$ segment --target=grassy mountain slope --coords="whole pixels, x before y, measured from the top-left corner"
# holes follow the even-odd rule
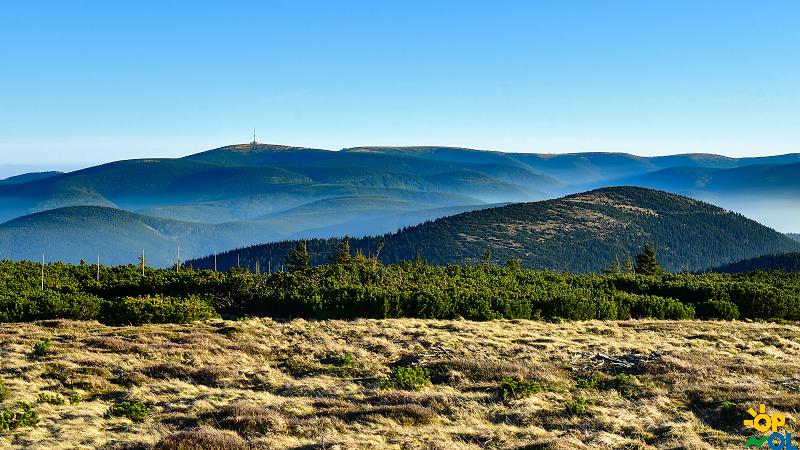
[[[339,321],[280,321],[258,318],[237,321],[113,328],[93,322],[58,321],[0,325],[0,337],[8,350],[3,357],[4,376],[10,392],[7,405],[21,400],[35,405],[42,421],[36,426],[9,432],[5,449],[62,450],[81,448],[170,449],[387,449],[391,448],[467,450],[494,449],[586,450],[603,448],[678,449],[740,449],[747,438],[742,423],[747,408],[765,401],[795,415],[800,406],[794,379],[800,330],[795,324],[633,320],[625,322],[588,321],[565,323],[511,320],[480,322],[407,319]],[[429,369],[436,382],[419,392],[388,389],[380,384],[398,366],[416,362]],[[86,395],[81,403],[60,405],[36,404],[38,394],[51,392],[62,385],[52,374],[69,376],[64,383],[97,386],[104,394]],[[149,415],[138,423],[108,414],[110,407],[121,400],[142,402],[149,407]],[[530,379],[529,388],[512,391],[528,398],[502,400],[500,385],[504,377]],[[27,355],[37,340],[53,339],[53,355],[33,359]],[[629,374],[620,374],[616,366],[597,357],[598,350],[630,363]],[[788,421],[795,436],[795,421]]]
[[[786,236],[735,213],[689,198],[654,190],[632,187],[616,187],[597,190],[553,200],[515,204],[465,213],[406,228],[394,234],[353,240],[352,246],[365,252],[374,252],[381,241],[384,245],[380,258],[388,262],[413,258],[418,251],[428,262],[439,264],[455,262],[477,263],[486,249],[490,249],[495,262],[515,257],[528,267],[577,272],[597,271],[607,267],[615,255],[621,258],[636,254],[647,242],[655,245],[663,264],[670,270],[698,270],[766,253],[799,250],[800,245]],[[278,261],[294,245],[291,241],[237,250],[220,256],[220,261],[231,262],[237,254],[247,261],[263,260],[266,254]],[[313,240],[308,243],[317,263],[324,261],[337,245],[337,240]],[[207,265],[208,259],[193,262],[198,268]]]

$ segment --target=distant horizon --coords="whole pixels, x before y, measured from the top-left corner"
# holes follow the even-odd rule
[[[757,152],[732,155],[721,152],[684,151],[668,152],[641,152],[618,150],[532,151],[497,148],[483,148],[475,146],[424,144],[411,144],[397,145],[391,144],[346,146],[337,148],[330,146],[301,145],[288,143],[264,142],[258,140],[258,144],[335,151],[357,148],[426,148],[450,148],[502,153],[536,154],[545,155],[594,154],[624,154],[638,157],[649,158],[684,155],[705,155],[718,156],[733,159],[768,157],[796,154],[800,154],[800,147],[794,151]],[[126,157],[112,159],[101,159],[85,161],[77,160],[61,160],[37,161],[15,160],[7,161],[0,156],[0,179],[32,172],[61,171],[67,172],[123,160],[156,158],[160,159],[167,158],[177,159],[220,148],[239,145],[251,144],[251,142],[238,142],[219,145],[213,144],[194,150],[168,151],[163,154],[156,154],[154,149],[137,156],[132,152]],[[18,156],[25,151],[15,152]],[[6,155],[4,151],[0,155]],[[58,154],[64,155],[63,151]]]

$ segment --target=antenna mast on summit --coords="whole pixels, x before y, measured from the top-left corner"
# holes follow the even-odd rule
[[[256,144],[257,143],[256,138],[256,131],[254,128],[253,133],[253,140],[252,144]]]

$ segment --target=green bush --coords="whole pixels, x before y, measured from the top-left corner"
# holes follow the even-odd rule
[[[597,377],[593,376],[588,376],[584,377],[578,377],[576,380],[576,387],[583,389],[599,389],[605,387],[605,381]]]
[[[615,292],[615,297],[618,305],[619,318],[640,318],[663,319],[681,320],[692,319],[695,317],[695,311],[692,305],[682,303],[678,300],[651,295],[633,294],[621,292]]]
[[[126,297],[104,303],[102,310],[102,322],[113,325],[137,325],[149,323],[189,323],[194,321],[211,319],[219,317],[208,300],[195,296],[190,296],[183,298],[168,297],[157,295],[156,296]]]
[[[45,340],[40,340],[35,343],[32,349],[31,356],[36,357],[43,357],[52,352],[52,348],[53,344],[50,339],[43,339]]]
[[[0,290],[0,322],[27,322],[39,320],[60,319],[85,320],[92,320],[98,317],[102,300],[98,297],[87,293],[64,293],[53,291],[38,291],[23,290],[5,294]]]
[[[38,403],[45,403],[53,405],[62,405],[66,403],[66,401],[64,397],[58,394],[56,394],[43,392],[38,395]]]
[[[589,404],[584,398],[580,397],[566,403],[565,408],[568,415],[581,417],[590,415]]]
[[[71,405],[74,405],[80,403],[83,399],[82,395],[80,393],[76,392],[70,392],[68,396],[68,400]]]
[[[25,427],[32,427],[39,423],[39,417],[37,412],[29,404],[22,402],[17,402],[14,406],[10,407],[0,406],[0,432],[5,432],[12,431],[18,428]]]
[[[408,367],[396,367],[388,378],[381,383],[381,387],[405,390],[419,391],[430,384],[430,374],[428,369],[414,366]]]
[[[349,367],[355,365],[355,359],[352,354],[346,352],[334,356],[329,358],[328,362],[332,365],[338,367]]]
[[[544,387],[537,381],[507,377],[500,382],[500,389],[501,397],[505,400],[525,398],[537,393],[544,391]]]
[[[697,304],[695,308],[698,318],[706,319],[735,320],[739,318],[739,310],[736,304],[727,301],[711,300]]]
[[[623,396],[633,396],[640,390],[640,384],[638,379],[631,375],[622,373],[616,375],[610,384],[616,390]]]
[[[150,412],[149,407],[140,402],[121,401],[112,405],[107,414],[112,417],[125,417],[134,422],[141,422],[146,419]]]

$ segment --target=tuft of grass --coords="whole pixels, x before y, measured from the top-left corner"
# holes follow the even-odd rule
[[[177,433],[166,436],[159,441],[153,446],[153,450],[250,450],[250,445],[235,433],[206,427]]]
[[[571,416],[584,417],[590,415],[589,403],[585,398],[579,397],[575,399],[566,403],[565,407],[567,414]]]
[[[111,417],[125,417],[134,422],[141,422],[145,420],[150,413],[150,408],[141,402],[122,401],[116,403],[109,408],[108,415]]]
[[[150,381],[152,381],[150,377],[138,372],[133,372],[127,371],[122,373],[113,379],[112,382],[118,385],[126,387],[140,386]]]
[[[37,413],[30,404],[22,402],[17,402],[13,407],[0,407],[0,432],[6,432],[15,430],[22,427],[32,427],[39,423],[39,417]]]
[[[396,367],[389,377],[381,382],[381,387],[385,388],[418,391],[426,387],[430,384],[430,374],[428,369],[415,366],[410,366],[406,367]]]
[[[508,377],[515,378],[525,378],[531,375],[531,369],[526,366],[500,359],[467,358],[461,357],[444,361],[436,364],[435,369],[442,371],[453,370],[462,373],[468,379],[475,382],[488,381],[492,381],[496,382]]]
[[[53,405],[62,405],[66,403],[66,399],[59,394],[50,393],[46,392],[41,392],[38,397],[38,403],[45,403]]]
[[[235,431],[243,435],[265,435],[271,433],[282,433],[286,432],[288,427],[287,421],[282,414],[276,410],[253,403],[243,402],[218,408],[207,415],[207,417],[220,427],[228,430]]]
[[[52,348],[53,344],[50,339],[45,339],[43,340],[38,340],[34,345],[32,349],[31,356],[37,358],[46,356],[52,352]]]
[[[543,386],[538,382],[533,380],[518,379],[507,377],[500,382],[500,391],[501,397],[505,400],[518,399],[525,398],[545,390]]]

